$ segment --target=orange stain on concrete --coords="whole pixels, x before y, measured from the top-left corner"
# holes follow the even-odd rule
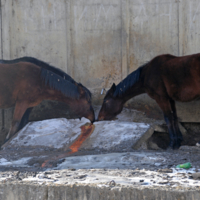
[[[81,126],[81,134],[75,142],[69,147],[71,150],[70,154],[71,153],[74,153],[78,151],[78,150],[82,144],[93,132],[95,127],[94,125],[90,123],[86,123],[85,125]]]
[[[68,152],[61,155],[53,158],[50,160],[48,160],[44,161],[42,165],[41,166],[42,168],[47,166],[50,167],[53,165],[49,164],[50,161],[58,160],[74,153],[77,152],[80,147],[85,140],[93,133],[95,126],[96,125],[89,123],[87,123],[79,128],[81,128],[81,133],[79,137],[78,136],[77,140],[68,148],[71,149],[71,152]]]

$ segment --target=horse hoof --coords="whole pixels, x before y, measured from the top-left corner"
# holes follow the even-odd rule
[[[181,144],[180,142],[176,142],[173,147],[174,150],[176,150],[180,148]]]
[[[168,150],[175,150],[180,149],[178,148],[182,145],[178,142],[174,143],[170,143],[170,144],[167,149]]]
[[[173,149],[173,147],[169,146],[168,146],[166,150],[168,151],[172,151]]]
[[[177,147],[177,145],[173,147],[173,150],[178,150],[180,146],[178,145]]]

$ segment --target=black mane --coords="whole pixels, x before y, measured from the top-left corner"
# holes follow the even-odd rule
[[[120,97],[130,88],[138,81],[140,76],[141,70],[144,65],[140,66],[137,70],[134,71],[130,74],[117,85],[114,92],[113,96],[116,97]]]
[[[77,85],[63,78],[57,74],[51,71],[44,68],[41,68],[41,73],[40,75],[43,80],[45,84],[50,86],[50,88],[57,90],[63,93],[65,96],[73,98],[78,99],[80,95],[78,89]]]
[[[44,81],[46,86],[47,84],[52,88],[62,92],[65,96],[73,98],[78,99],[80,96],[79,92],[78,87],[79,86],[83,87],[87,100],[90,100],[91,98],[91,92],[84,86],[80,83],[78,83],[71,77],[63,71],[60,69],[50,65],[47,63],[32,57],[23,57],[19,58],[11,60],[0,60],[0,63],[7,64],[12,64],[20,62],[29,62],[41,67],[41,77]]]

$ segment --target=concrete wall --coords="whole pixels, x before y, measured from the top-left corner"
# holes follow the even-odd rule
[[[93,92],[94,96],[94,103],[100,103],[103,98],[100,94],[101,88],[109,88],[113,82],[117,83],[127,76],[131,72],[157,55],[165,53],[170,53],[178,56],[195,53],[199,52],[200,46],[199,34],[200,30],[200,2],[196,0],[103,0],[59,0],[55,1],[51,0],[1,0],[1,7],[0,54],[2,59],[11,59],[24,56],[32,56],[45,61],[64,70],[78,82],[81,82]],[[178,113],[182,121],[199,121],[198,103],[191,103],[189,104],[178,104]],[[145,95],[143,95],[129,102],[128,105],[138,109],[159,110],[156,104]],[[0,126],[8,127],[12,113],[12,109],[2,111],[3,118],[0,121]]]

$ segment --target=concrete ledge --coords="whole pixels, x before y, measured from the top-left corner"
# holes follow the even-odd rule
[[[42,200],[57,200],[61,199],[74,200],[120,200],[124,199],[125,200],[130,200],[134,199],[139,200],[161,200],[159,199],[166,200],[199,200],[200,198],[200,189],[196,190],[190,189],[186,190],[182,188],[178,189],[160,188],[155,187],[153,188],[148,188],[144,186],[136,187],[113,187],[111,186],[107,187],[103,187],[84,185],[52,185],[40,185],[17,183],[11,183],[7,182],[0,184],[0,199],[5,200],[29,200],[33,199]]]
[[[109,169],[81,169],[77,170],[73,169],[66,169],[62,170],[53,170],[42,172],[21,172],[17,171],[13,172],[0,172],[0,199],[5,200],[66,200],[133,200],[190,200],[200,200],[200,188],[197,179],[187,179],[187,174],[183,171],[171,172],[175,170],[167,169],[155,172],[147,170],[133,170],[127,169],[121,170],[117,169],[113,170]]]

